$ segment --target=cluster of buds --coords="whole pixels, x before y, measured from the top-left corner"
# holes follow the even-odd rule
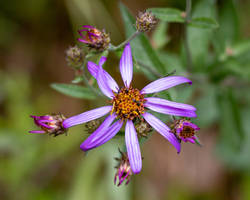
[[[144,11],[146,12],[139,12],[139,13],[136,19],[136,27],[137,31],[141,32],[145,32],[149,31],[156,25],[157,21],[154,15],[150,12]]]
[[[123,152],[119,149],[121,156],[120,158],[114,158],[119,162],[118,165],[114,168],[117,168],[117,172],[116,172],[114,180],[114,184],[116,185],[117,179],[118,177],[119,181],[117,185],[118,186],[120,186],[126,179],[126,186],[129,183],[132,175],[133,174],[131,168],[127,154]]]
[[[140,121],[139,123],[135,125],[135,128],[137,133],[139,137],[144,137],[146,138],[148,134],[149,133],[153,130],[151,126],[145,121]]]
[[[108,35],[104,30],[102,31],[99,30],[89,25],[82,25],[83,29],[82,29],[78,31],[81,37],[82,38],[78,38],[78,41],[82,42],[88,45],[89,48],[94,49],[97,51],[102,51],[106,50],[109,47],[110,41],[109,33]],[[82,33],[84,32],[85,34]]]
[[[66,118],[61,114],[53,114],[51,115],[39,116],[35,116],[31,115],[31,116],[34,120],[34,123],[42,130],[37,130],[29,131],[29,133],[33,133],[44,134],[46,133],[50,135],[57,136],[66,133],[66,129],[64,128],[62,124],[63,122]]]
[[[172,131],[178,138],[179,139],[185,142],[189,142],[194,143],[198,140],[197,136],[195,134],[197,130],[200,130],[200,128],[196,125],[192,123],[188,120],[184,119],[180,119],[182,120],[176,120],[172,128]]]
[[[94,120],[93,120],[86,123],[85,126],[89,134],[93,133],[100,125],[101,123],[102,122],[98,119]]]
[[[81,49],[79,47],[75,46],[73,47],[69,47],[66,51],[66,58],[67,64],[71,67],[78,69],[80,68],[83,63],[83,53]]]

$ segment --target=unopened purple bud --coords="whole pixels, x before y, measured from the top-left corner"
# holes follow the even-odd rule
[[[145,32],[149,31],[156,25],[157,21],[154,15],[150,12],[144,11],[146,12],[139,12],[139,13],[136,19],[136,29],[140,32]]]
[[[79,40],[78,41],[82,42],[88,45],[91,49],[95,49],[97,51],[102,51],[106,50],[109,47],[110,41],[109,33],[108,35],[104,30],[102,31],[99,30],[91,26],[84,25],[82,29],[78,31],[81,37],[77,39]]]
[[[31,119],[32,117],[34,119],[34,123],[42,130],[37,130],[29,131],[29,133],[45,134],[46,133],[50,135],[56,136],[66,133],[67,130],[62,126],[62,122],[66,119],[62,114],[52,114],[54,115],[36,116],[31,115]]]
[[[126,186],[130,181],[132,175],[133,175],[132,171],[127,154],[123,152],[119,149],[121,156],[120,158],[114,158],[119,162],[118,165],[115,167],[117,168],[117,172],[116,172],[114,180],[114,184],[118,183],[117,186],[119,186],[125,181]]]
[[[188,142],[195,143],[198,139],[196,135],[195,136],[196,132],[197,131],[201,129],[197,126],[198,125],[191,123],[189,120],[183,119],[179,120],[176,120],[172,128],[172,132],[176,134],[177,137],[181,140],[185,142]]]

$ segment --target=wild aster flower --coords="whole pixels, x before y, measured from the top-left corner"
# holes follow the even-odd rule
[[[94,49],[98,51],[102,51],[108,48],[110,43],[110,39],[109,34],[108,34],[104,31],[105,30],[101,31],[89,25],[82,25],[83,29],[82,29],[78,31],[81,37],[82,38],[78,38],[78,41],[82,42],[88,45],[89,47]],[[87,33],[84,36],[83,32]]]
[[[54,115],[36,116],[31,115],[31,118],[33,118],[36,125],[42,129],[43,130],[37,130],[29,131],[29,133],[33,133],[42,134],[48,133],[50,135],[57,136],[61,134],[66,133],[66,129],[62,126],[62,122],[66,119],[63,115],[59,114],[56,115],[52,114]]]
[[[115,175],[114,182],[115,186],[116,185],[117,179],[117,177],[119,181],[117,186],[120,186],[126,179],[126,186],[130,181],[132,175],[133,175],[129,161],[127,154],[123,152],[119,149],[120,155],[121,153],[121,158],[115,158],[119,163],[117,167],[116,165],[117,171]]]
[[[92,62],[88,62],[88,69],[92,76],[96,78],[99,87],[105,96],[111,99],[111,105],[100,107],[66,119],[63,123],[64,129],[99,118],[109,113],[109,114],[101,125],[81,144],[80,148],[85,151],[95,148],[105,143],[115,136],[119,131],[125,122],[125,139],[128,156],[132,171],[135,174],[141,172],[142,162],[139,143],[133,121],[137,119],[144,120],[159,133],[173,144],[179,153],[180,151],[180,144],[175,135],[171,132],[170,128],[159,119],[148,112],[148,109],[164,114],[188,117],[196,117],[195,111],[196,109],[190,105],[178,103],[155,97],[149,97],[145,98],[144,95],[162,91],[183,83],[192,83],[189,79],[179,76],[170,76],[156,80],[146,86],[141,90],[136,89],[131,86],[131,83],[133,75],[133,65],[130,44],[127,44],[124,49],[123,53],[120,60],[120,71],[124,83],[124,87],[119,87],[115,81],[102,67],[102,66],[106,60],[105,56],[100,59],[99,66]]]
[[[198,140],[197,136],[195,134],[196,131],[201,129],[196,125],[187,120],[183,119],[182,120],[178,120],[176,121],[174,126],[173,131],[177,136],[179,139],[185,142],[188,142],[195,143],[196,140]]]

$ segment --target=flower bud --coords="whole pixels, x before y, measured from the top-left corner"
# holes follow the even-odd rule
[[[151,126],[145,121],[140,121],[139,123],[135,125],[135,128],[137,133],[139,137],[147,137],[148,133],[152,131],[153,130]]]
[[[86,123],[85,122],[85,126],[89,134],[93,133],[100,125],[101,123],[102,122],[98,119],[90,121]]]
[[[200,130],[200,128],[196,125],[192,123],[189,120],[183,119],[179,120],[176,120],[173,126],[172,131],[172,132],[176,134],[177,137],[181,140],[185,142],[188,142],[195,143],[196,140],[198,140],[197,136],[195,135],[197,130]]]
[[[81,49],[75,45],[74,47],[69,47],[66,51],[66,58],[67,64],[71,67],[75,68],[79,68],[83,63],[83,53]]]
[[[88,25],[84,25],[82,29],[78,31],[81,37],[82,38],[78,38],[78,41],[82,42],[88,45],[89,48],[94,49],[98,51],[102,51],[106,50],[109,47],[110,41],[109,33],[108,35],[104,30],[102,31],[99,30],[93,27]],[[85,34],[82,33],[84,32]]]
[[[116,186],[120,186],[126,179],[126,186],[130,181],[131,177],[133,173],[132,172],[127,154],[123,152],[119,149],[121,156],[120,158],[114,158],[120,163],[115,167],[117,168],[117,172],[116,172],[114,180],[114,181],[115,186],[118,178],[119,180],[118,185]]]
[[[136,19],[136,29],[140,32],[145,32],[149,31],[156,25],[157,21],[154,15],[150,12],[144,11],[146,12],[139,12],[139,13]]]
[[[63,122],[66,118],[61,114],[53,114],[51,115],[39,116],[35,116],[31,115],[31,116],[34,120],[34,122],[37,126],[41,128],[41,130],[37,130],[29,131],[29,133],[33,133],[44,134],[46,133],[50,135],[57,136],[66,133],[66,129],[64,128],[62,124]]]

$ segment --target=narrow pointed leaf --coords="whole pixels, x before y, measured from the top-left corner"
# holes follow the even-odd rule
[[[84,99],[89,99],[91,100],[96,98],[96,97],[92,91],[88,88],[76,85],[70,84],[53,83],[52,85],[51,83],[51,87],[57,91],[61,93],[72,97]]]
[[[188,24],[191,26],[199,28],[208,29],[214,29],[219,27],[219,25],[214,19],[206,17],[201,17],[197,18],[193,18],[191,22]]]
[[[183,11],[173,8],[151,8],[147,10],[150,11],[155,15],[155,17],[163,21],[168,22],[177,22],[184,23],[185,20],[183,16],[182,18],[182,13],[184,13]]]

